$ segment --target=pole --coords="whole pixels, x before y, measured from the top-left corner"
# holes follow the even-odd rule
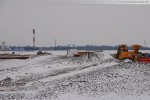
[[[33,29],[33,47],[35,47],[35,29]]]

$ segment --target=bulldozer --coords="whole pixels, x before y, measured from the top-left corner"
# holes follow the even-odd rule
[[[133,51],[129,51],[127,45],[123,44],[121,45],[119,45],[117,52],[117,54],[113,54],[112,56],[117,59],[122,60],[126,59],[137,60],[141,55],[140,51],[139,53],[139,48],[142,46],[135,44],[137,45],[132,45]]]

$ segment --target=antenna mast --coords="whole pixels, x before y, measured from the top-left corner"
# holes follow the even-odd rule
[[[33,29],[33,47],[35,47],[35,29]]]

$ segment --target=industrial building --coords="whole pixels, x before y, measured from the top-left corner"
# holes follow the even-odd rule
[[[1,41],[0,51],[10,51],[12,49],[10,47],[5,44],[7,43],[3,41],[2,43]]]

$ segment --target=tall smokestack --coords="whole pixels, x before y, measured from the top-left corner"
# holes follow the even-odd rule
[[[35,47],[35,29],[33,29],[33,47]]]

